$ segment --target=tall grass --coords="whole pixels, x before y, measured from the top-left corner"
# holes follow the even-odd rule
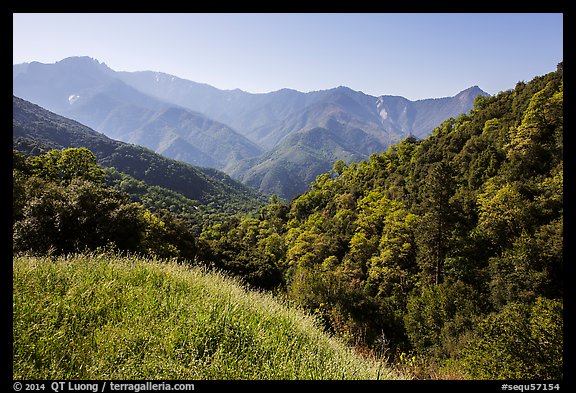
[[[55,259],[18,256],[13,259],[13,378],[18,379],[361,379],[388,379],[399,377],[375,359],[362,358],[336,339],[324,333],[315,319],[299,310],[281,303],[268,294],[245,290],[238,282],[221,274],[161,261],[102,254],[67,256]]]

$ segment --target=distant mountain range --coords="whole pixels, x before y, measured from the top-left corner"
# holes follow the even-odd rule
[[[47,149],[62,149],[72,147],[88,147],[96,156],[99,164],[105,167],[109,167],[152,186],[158,186],[175,192],[194,202],[196,206],[212,204],[215,210],[230,212],[255,209],[263,202],[256,191],[234,180],[222,172],[209,168],[201,168],[165,157],[146,148],[111,139],[102,134],[82,124],[54,113],[20,98],[13,96],[13,148],[27,154],[35,154]]]
[[[306,93],[286,89],[264,94],[253,94],[238,90],[223,90],[163,73],[150,71],[132,72],[118,72],[90,57],[71,57],[52,64],[26,63],[13,65],[13,94],[61,115],[78,121],[115,139],[147,147],[165,156],[197,165],[217,168],[265,194],[275,193],[287,199],[305,191],[318,174],[327,172],[338,158],[348,162],[366,159],[371,153],[386,150],[390,145],[412,135],[423,139],[443,121],[469,111],[476,95],[488,95],[477,86],[471,87],[451,97],[411,101],[402,97],[386,95],[375,97],[344,87]]]

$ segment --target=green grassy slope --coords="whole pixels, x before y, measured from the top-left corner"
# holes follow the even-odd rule
[[[399,377],[376,360],[360,357],[340,342],[322,332],[314,318],[263,293],[247,291],[236,281],[217,273],[175,264],[130,257],[93,254],[54,259],[15,256],[13,263],[13,379],[363,379],[390,379]]]

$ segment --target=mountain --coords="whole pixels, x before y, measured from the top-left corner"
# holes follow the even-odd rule
[[[276,124],[292,116],[298,111],[315,102],[323,94],[303,93],[289,89],[284,89],[274,92],[263,94],[256,94],[248,93],[238,89],[232,90],[220,90],[211,86],[179,78],[165,73],[148,71],[138,72],[117,72],[118,77],[127,84],[151,96],[200,112],[213,119],[228,125],[265,149],[271,149],[275,143],[266,143],[260,139],[266,136],[271,125]]]
[[[450,117],[456,118],[461,114],[467,113],[473,106],[474,99],[478,96],[487,96],[489,95],[477,86],[473,86],[460,92],[452,97],[435,98],[412,101],[396,96],[382,96],[377,99],[376,106],[384,127],[388,129],[397,131],[401,133],[408,133],[419,138],[424,138],[428,136],[431,130]]]
[[[171,75],[157,72],[144,71],[140,72],[118,72],[119,78],[136,89],[155,97],[202,113],[229,126],[267,151],[256,157],[246,159],[226,168],[228,174],[265,194],[275,193],[289,199],[307,190],[311,181],[318,175],[332,168],[334,161],[341,159],[348,163],[365,159],[372,153],[385,151],[389,146],[409,136],[426,137],[431,130],[450,117],[455,118],[472,109],[475,97],[479,95],[489,95],[476,86],[466,89],[454,96],[411,101],[403,97],[386,95],[375,97],[341,86],[333,89],[304,93],[288,89],[262,94],[253,94],[237,90],[220,90],[208,85],[181,79]]]
[[[452,97],[436,98],[412,101],[400,96],[385,95],[374,97],[342,86],[332,89],[305,93],[289,89],[283,89],[269,93],[252,94],[239,90],[220,90],[211,86],[179,78],[165,73],[148,71],[137,72],[117,72],[118,78],[133,87],[149,95],[202,113],[211,118],[226,124],[268,151],[290,133],[305,128],[311,128],[319,126],[312,121],[302,121],[302,117],[313,107],[320,103],[338,102],[347,110],[366,120],[373,120],[380,128],[403,137],[410,135],[421,137],[427,136],[431,130],[449,117],[455,117],[472,109],[473,100],[478,95],[489,95],[477,86],[470,87]],[[294,121],[293,117],[299,117],[300,121]]]
[[[206,166],[221,169],[225,169],[243,159],[252,157],[261,153],[261,149],[247,139],[239,135],[226,125],[213,121],[198,113],[179,107],[170,107],[154,113],[144,124],[120,136],[119,139],[128,142],[145,146],[165,156],[190,163],[194,165]]]
[[[307,190],[318,174],[327,172],[332,168],[335,161],[342,159],[346,162],[361,161],[365,156],[362,152],[349,149],[347,143],[338,132],[324,128],[317,127],[292,134],[269,152],[262,156],[247,163],[245,167],[240,166],[230,175],[241,179],[243,183],[253,188],[258,189],[281,196],[295,196]],[[359,140],[367,136],[359,130],[357,135]]]
[[[144,146],[169,157],[197,165],[220,169],[265,194],[276,193],[287,200],[306,190],[312,180],[340,159],[349,162],[367,158],[371,153],[384,151],[392,144],[409,136],[424,137],[443,121],[469,111],[476,95],[488,95],[475,85],[451,97],[411,101],[399,96],[372,96],[341,86],[331,89],[305,93],[289,89],[282,89],[271,93],[254,94],[238,90],[221,90],[211,86],[152,71],[117,72],[89,57],[66,58],[53,64],[30,63],[13,65],[13,93],[62,115],[79,121],[112,138]]]
[[[179,159],[194,165],[205,166],[222,169],[238,160],[252,157],[262,152],[260,148],[227,126],[212,120],[201,114],[147,95],[126,84],[116,77],[116,73],[104,64],[88,57],[73,57],[51,64],[43,64],[35,62],[13,66],[13,94],[49,110],[82,123],[115,139],[141,145],[172,158]]]
[[[73,120],[63,117],[22,99],[14,96],[13,101],[13,147],[27,153],[34,153],[41,149],[59,149],[71,147],[87,147],[96,155],[99,164],[127,174],[150,185],[169,189],[201,204],[212,204],[217,209],[226,210],[235,206],[240,210],[257,207],[259,203],[258,196],[254,191],[234,180],[222,172],[209,168],[199,168],[183,162],[170,159],[145,148],[110,139],[103,134]]]
[[[430,132],[428,128],[445,120],[442,116],[454,117],[469,110],[476,96],[484,93],[476,87],[465,90],[454,97],[416,101],[412,102],[401,97],[381,97],[376,100],[377,106],[373,108],[370,96],[341,87],[331,91],[330,95],[291,118],[274,131],[284,136],[280,138],[280,142],[267,153],[249,161],[243,166],[236,167],[230,174],[244,183],[265,193],[276,193],[289,199],[307,190],[318,174],[329,171],[336,160],[340,159],[348,163],[368,158],[370,154],[383,152],[391,145],[411,135],[423,138]],[[276,137],[273,132],[267,137]]]

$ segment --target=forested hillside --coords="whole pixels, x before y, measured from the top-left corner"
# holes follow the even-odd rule
[[[196,167],[189,164],[164,157],[146,148],[114,140],[77,122],[58,115],[17,97],[13,97],[13,147],[22,153],[36,155],[47,152],[52,149],[87,148],[96,156],[97,163],[103,166],[107,173],[105,181],[116,188],[129,194],[133,200],[141,202],[152,210],[165,209],[194,223],[199,233],[203,220],[213,220],[220,216],[238,213],[247,213],[257,209],[263,202],[255,191],[234,180],[222,172],[211,168]]]
[[[293,301],[322,316],[326,328],[354,344],[402,361],[410,352],[424,378],[436,370],[453,366],[469,378],[562,378],[563,214],[563,74],[561,63],[557,70],[492,97],[477,97],[473,111],[442,123],[424,140],[408,138],[382,154],[372,154],[369,160],[348,165],[338,160],[331,172],[318,176],[311,190],[285,204],[274,197],[258,218],[236,218],[229,223],[204,228],[199,244],[201,258],[242,276],[247,265],[258,266],[268,271],[273,265],[275,274],[247,276],[248,281],[263,287],[281,287]]]
[[[113,189],[105,184],[106,172],[96,162],[96,156],[86,148],[70,148],[62,150],[53,150],[37,156],[26,156],[13,150],[13,249],[15,253],[23,252],[38,255],[58,255],[95,250],[112,250],[193,261],[196,253],[196,242],[191,225],[166,210],[160,210],[154,213],[147,209],[140,203],[131,201],[126,193]]]

